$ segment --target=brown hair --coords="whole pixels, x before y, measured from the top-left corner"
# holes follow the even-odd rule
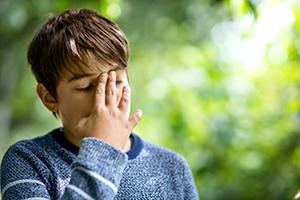
[[[75,75],[79,75],[79,72],[83,72],[85,67],[94,67],[87,65],[87,59],[95,59],[101,63],[111,65],[116,64],[121,68],[126,68],[128,60],[128,42],[125,35],[118,26],[117,24],[91,10],[83,9],[77,9],[75,10],[68,10],[59,15],[48,20],[48,21],[34,37],[29,46],[27,57],[36,80],[44,85],[55,99],[57,98],[56,89],[62,70],[66,69]]]

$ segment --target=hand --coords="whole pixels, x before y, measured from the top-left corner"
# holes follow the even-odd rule
[[[87,117],[80,119],[75,129],[78,135],[82,137],[95,137],[102,140],[120,150],[123,149],[132,131],[142,117],[142,110],[137,110],[133,115],[129,117],[130,101],[130,90],[128,86],[122,87],[121,96],[118,103],[116,84],[116,75],[114,71],[108,73],[103,73],[99,76],[97,85],[95,93],[94,107],[90,115]]]

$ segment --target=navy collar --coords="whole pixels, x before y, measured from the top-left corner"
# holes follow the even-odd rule
[[[63,128],[57,128],[52,131],[51,134],[54,140],[61,146],[67,150],[77,155],[79,151],[79,147],[76,146],[67,140],[64,136],[63,132]],[[137,135],[134,133],[133,132],[130,136],[130,139],[132,144],[131,149],[127,152],[126,153],[128,157],[129,160],[131,160],[137,157],[140,153],[143,147],[143,142],[141,138]]]

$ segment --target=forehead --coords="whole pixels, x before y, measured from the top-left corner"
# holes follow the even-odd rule
[[[108,62],[106,63],[100,62],[94,59],[90,59],[84,62],[73,63],[69,65],[62,69],[61,76],[62,79],[67,79],[67,80],[80,78],[89,75],[99,75],[104,72],[115,71],[126,71],[126,68],[122,67],[121,67],[116,63],[112,62]]]

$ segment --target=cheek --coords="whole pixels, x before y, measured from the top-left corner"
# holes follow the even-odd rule
[[[61,118],[63,121],[67,121],[72,124],[78,122],[81,118],[89,116],[93,108],[93,96],[91,95],[68,95],[70,96],[66,96],[64,101],[62,102],[61,103],[59,108],[60,112]]]
[[[82,117],[88,117],[91,113],[94,107],[95,102],[94,99],[94,95],[91,91],[90,93],[83,95],[77,98],[76,102],[74,106],[77,106],[73,109],[77,110],[79,116]]]

